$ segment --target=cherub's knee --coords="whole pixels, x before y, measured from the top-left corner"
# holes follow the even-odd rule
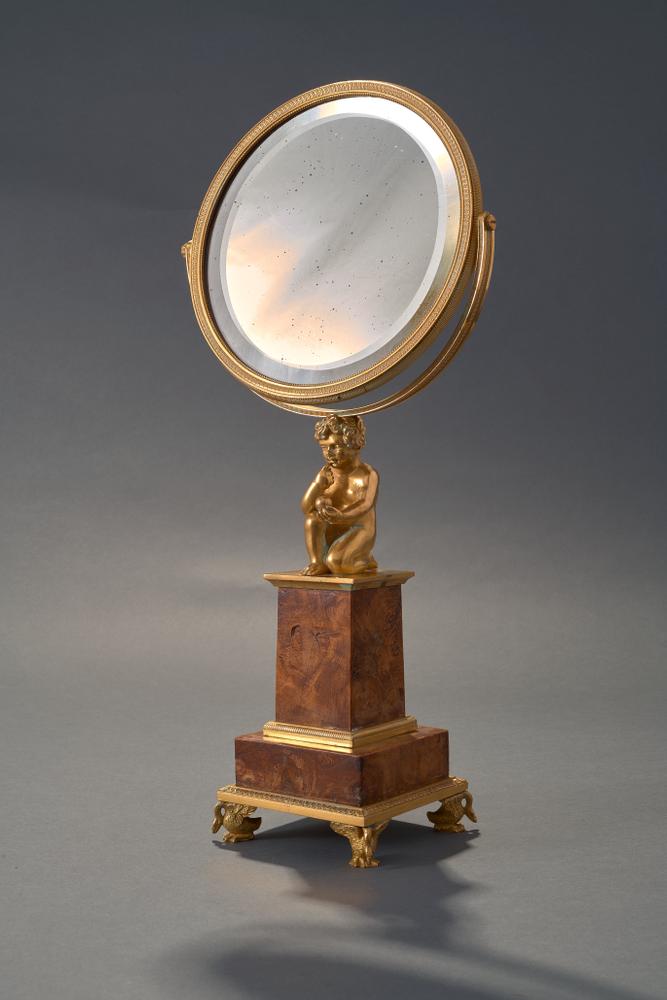
[[[312,538],[317,538],[322,536],[325,530],[325,526],[321,520],[315,515],[307,515],[304,521],[304,525],[306,536]]]
[[[342,562],[340,558],[335,553],[329,552],[326,558],[326,562],[327,566],[332,574],[336,575],[340,573],[341,569]]]

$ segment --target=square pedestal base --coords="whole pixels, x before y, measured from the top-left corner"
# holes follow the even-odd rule
[[[419,726],[415,731],[351,753],[341,753],[334,750],[284,744],[264,738],[261,732],[239,736],[236,740],[236,784],[241,787],[280,795],[334,802],[341,806],[363,807],[402,795],[447,779],[449,770],[447,730]]]

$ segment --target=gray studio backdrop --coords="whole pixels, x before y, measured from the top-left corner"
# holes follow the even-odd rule
[[[195,2],[6,3],[2,21],[3,488],[2,637],[2,995],[14,1000],[383,996],[479,1000],[576,997],[621,1000],[664,996],[664,837],[664,475],[660,378],[664,364],[664,3],[229,3]],[[211,175],[240,134],[275,105],[317,84],[354,77],[387,79],[414,87],[440,103],[462,128],[478,160],[487,206],[498,218],[496,270],[485,311],[471,339],[441,380],[405,406],[368,420],[367,458],[382,472],[377,553],[383,565],[417,571],[404,596],[408,708],[423,723],[450,727],[454,771],[470,778],[479,814],[479,834],[436,837],[421,810],[394,822],[380,841],[380,870],[347,869],[347,844],[321,824],[267,813],[257,842],[219,850],[208,831],[215,788],[233,777],[233,737],[272,718],[275,594],[260,576],[303,561],[298,498],[319,462],[310,421],[275,411],[230,379],[206,347],[192,315],[180,253]]]

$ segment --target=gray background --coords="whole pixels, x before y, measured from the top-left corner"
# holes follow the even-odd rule
[[[117,3],[7,4],[3,16],[3,413],[2,902],[3,994],[12,1000],[118,998],[452,997],[465,999],[586,997],[610,1000],[664,996],[663,858],[664,474],[660,453],[664,349],[663,93],[665,5],[652,3]],[[464,130],[479,163],[487,206],[499,219],[496,274],[481,323],[455,363],[427,392],[397,410],[370,420],[366,458],[382,471],[378,554],[383,565],[417,570],[404,595],[408,706],[421,722],[450,727],[454,771],[471,779],[480,816],[479,834],[435,837],[421,810],[394,823],[381,839],[382,868],[367,873],[346,867],[348,845],[321,824],[267,813],[256,843],[218,850],[207,832],[215,788],[232,777],[233,734],[255,729],[272,715],[274,593],[260,576],[303,560],[298,499],[319,461],[308,421],[272,410],[233,381],[212,357],[195,326],[179,252],[214,169],[249,125],[292,94],[330,80],[369,76],[408,84],[440,102]]]

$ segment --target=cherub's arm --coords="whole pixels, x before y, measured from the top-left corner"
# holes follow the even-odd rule
[[[375,505],[379,483],[379,476],[375,469],[370,468],[369,473],[368,482],[364,498],[342,511],[336,511],[336,514],[330,518],[323,515],[331,523],[353,523],[360,517],[369,512]]]
[[[301,507],[304,514],[309,514],[313,512],[316,500],[321,496],[334,479],[328,466],[324,466],[317,475],[302,498]]]

